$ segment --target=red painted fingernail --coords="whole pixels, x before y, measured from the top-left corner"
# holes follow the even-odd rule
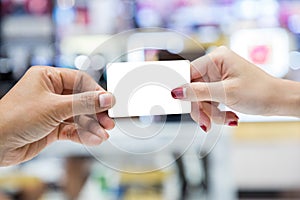
[[[185,93],[184,88],[176,88],[172,90],[171,93],[172,97],[175,99],[181,99],[185,98]]]
[[[200,125],[201,129],[206,132],[207,132],[207,127],[204,125]]]
[[[228,126],[238,126],[238,121],[230,121],[228,124]]]
[[[239,119],[239,117],[235,114],[234,114],[237,119]]]

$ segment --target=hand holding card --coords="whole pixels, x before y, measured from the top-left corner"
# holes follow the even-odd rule
[[[190,62],[186,60],[181,60],[179,61],[161,61],[139,62],[108,63],[107,67],[107,91],[113,93],[116,99],[116,104],[108,113],[110,117],[114,118],[121,117],[156,115],[181,114],[191,112],[191,103],[187,101],[182,101],[172,98],[170,91],[179,86],[190,82]]]

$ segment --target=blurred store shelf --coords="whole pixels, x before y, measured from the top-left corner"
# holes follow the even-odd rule
[[[26,38],[31,37],[29,38],[40,37],[48,37],[53,33],[52,24],[51,18],[47,16],[42,16],[38,17],[34,16],[15,16],[11,17],[7,17],[3,20],[2,25],[3,29],[2,30],[3,37],[8,38]]]

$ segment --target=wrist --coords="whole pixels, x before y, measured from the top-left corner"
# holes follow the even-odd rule
[[[282,79],[275,79],[273,100],[276,102],[274,106],[275,106],[276,113],[274,114],[281,116],[287,116],[300,117],[300,82],[298,82]]]

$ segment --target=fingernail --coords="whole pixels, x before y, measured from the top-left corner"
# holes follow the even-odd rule
[[[100,130],[97,131],[97,135],[103,139],[103,141],[106,141],[109,137],[107,133],[103,132],[104,131],[100,129]]]
[[[207,127],[204,125],[200,125],[201,129],[205,132],[207,132]]]
[[[102,93],[104,94],[100,94],[99,97],[99,103],[101,108],[111,107],[112,103],[112,95],[109,93]]]
[[[235,114],[234,114],[237,119],[239,119],[239,117]]]
[[[110,136],[109,135],[108,133],[105,133],[105,137],[107,141],[108,140]]]
[[[186,88],[179,87],[181,88],[176,88],[171,91],[171,94],[174,99],[182,99],[186,97]]]
[[[238,121],[230,121],[228,124],[228,126],[238,126]]]

